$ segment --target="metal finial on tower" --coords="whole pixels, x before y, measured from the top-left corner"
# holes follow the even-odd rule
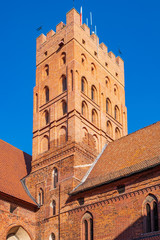
[[[86,18],[86,23],[88,27],[88,18]]]
[[[91,29],[91,35],[92,33],[92,13],[90,11],[90,17]]]
[[[82,25],[82,7],[81,5],[80,12],[80,25]]]

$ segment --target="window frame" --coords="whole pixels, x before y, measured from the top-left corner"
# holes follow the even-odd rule
[[[82,240],[93,240],[94,234],[94,230],[93,217],[91,213],[89,212],[87,212],[83,215],[82,220]]]

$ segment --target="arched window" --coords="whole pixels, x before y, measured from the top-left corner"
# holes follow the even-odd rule
[[[67,112],[67,104],[65,100],[63,100],[62,103],[62,110],[64,116]]]
[[[92,112],[92,123],[96,125],[97,125],[98,121],[98,117],[97,113],[95,109],[93,109]]]
[[[154,195],[150,194],[146,197],[146,198],[143,204],[144,211],[143,215],[144,213],[144,232],[150,232],[157,231],[159,230],[158,221],[158,206],[157,202],[158,203],[157,199]]]
[[[44,203],[44,192],[42,188],[40,188],[38,198],[38,202],[41,207]]]
[[[154,223],[154,231],[158,231],[158,208],[157,203],[155,200],[153,203],[153,211],[154,221],[153,219]]]
[[[86,60],[86,56],[83,54],[81,54],[81,62],[84,67]]]
[[[90,218],[90,240],[93,240],[93,218]]]
[[[82,77],[81,84],[81,91],[84,92],[85,92],[85,82],[83,78]]]
[[[67,130],[65,126],[62,126],[59,131],[58,136],[59,136],[58,139],[58,145],[61,145],[66,144],[67,140]]]
[[[46,125],[49,124],[49,113],[46,109],[45,111],[45,123]]]
[[[56,238],[55,239],[55,234],[53,233],[52,232],[49,238],[49,240],[55,240]]]
[[[151,209],[149,204],[146,204],[147,220],[146,218],[147,228],[147,232],[151,232]]]
[[[106,78],[105,76],[106,83],[106,87],[109,88],[110,86],[110,80],[108,76]]]
[[[84,220],[85,232],[85,240],[88,240],[88,224],[87,220]]]
[[[114,95],[117,96],[118,96],[118,88],[116,84],[114,84]]]
[[[97,91],[94,85],[92,85],[91,90],[91,98],[93,101],[97,101],[96,100]]]
[[[81,112],[84,117],[87,117],[87,105],[85,101],[82,102],[82,107]]]
[[[41,141],[41,153],[45,152],[49,150],[49,139],[47,135],[43,136],[43,137]]]
[[[109,98],[107,98],[106,101],[106,112],[110,114],[111,114],[111,102]]]
[[[45,77],[49,76],[49,66],[50,65],[46,64],[44,69],[45,75]]]
[[[53,171],[53,188],[56,188],[57,187],[58,179],[58,172],[57,168],[54,168]]]
[[[62,90],[63,92],[67,90],[67,80],[65,75],[63,75],[62,78]]]
[[[83,217],[82,220],[82,240],[93,240],[93,219],[92,215],[88,212],[86,212]]]
[[[45,98],[45,102],[46,104],[49,100],[49,89],[46,85],[44,89]]]
[[[118,127],[116,127],[115,132],[115,139],[119,139],[121,136],[120,131]]]
[[[118,106],[116,105],[114,109],[114,117],[118,122],[120,117],[119,114],[120,114]]]
[[[112,136],[112,125],[110,121],[107,121],[107,127],[106,125],[107,129],[107,134],[110,136]]]
[[[82,76],[81,81],[81,91],[86,94],[87,94],[87,81],[84,76],[83,78]]]
[[[53,214],[53,216],[56,215],[56,203],[54,199],[52,202]]]
[[[95,134],[94,133],[93,137],[95,148],[98,152],[99,147],[98,140],[97,136]]]
[[[64,51],[61,55],[61,65],[67,64],[66,63],[66,53]]]
[[[94,74],[95,74],[96,68],[94,63],[91,63],[91,73]]]

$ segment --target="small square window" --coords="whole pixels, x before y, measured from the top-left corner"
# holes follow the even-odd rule
[[[85,44],[85,40],[83,39],[82,38],[82,43]]]
[[[115,73],[116,77],[118,77],[118,73],[117,72]]]
[[[105,61],[105,66],[108,67],[108,63],[106,62]]]
[[[46,50],[44,54],[46,57],[48,53]]]
[[[10,204],[10,213],[12,213],[16,210],[17,206],[13,204]]]
[[[95,50],[94,55],[97,56],[97,52]]]

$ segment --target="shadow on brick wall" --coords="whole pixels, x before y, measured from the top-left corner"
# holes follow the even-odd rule
[[[29,175],[31,171],[31,168],[32,156],[31,156],[28,154],[24,152],[23,153],[25,162],[27,173],[27,175]]]

